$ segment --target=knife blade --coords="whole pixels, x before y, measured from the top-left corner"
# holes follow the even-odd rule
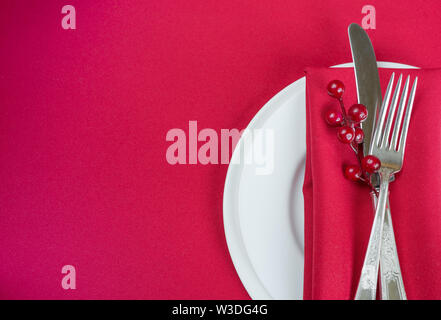
[[[358,25],[354,23],[348,27],[348,31],[354,66],[358,99],[359,103],[364,104],[368,111],[368,118],[361,124],[365,134],[363,149],[364,156],[369,153],[373,131],[375,127],[375,123],[377,116],[377,110],[382,101],[380,84],[376,59],[373,47],[369,38],[365,31]],[[383,236],[380,261],[381,281],[381,292],[383,300],[406,300],[406,295],[400,269],[389,205],[389,202],[385,218],[383,230]],[[375,209],[377,199],[374,193],[371,193]],[[363,299],[362,293],[357,292],[356,299]],[[377,178],[374,175],[373,183],[375,186]]]
[[[370,145],[377,115],[377,110],[382,101],[381,90],[376,58],[372,44],[366,32],[357,24],[354,23],[348,26],[348,31],[355,72],[358,99],[359,103],[365,105],[368,111],[368,118],[361,124],[365,135],[363,146],[363,152],[366,156],[369,152]]]

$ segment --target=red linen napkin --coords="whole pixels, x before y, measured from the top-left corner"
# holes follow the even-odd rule
[[[337,79],[342,80],[346,87],[344,98],[346,108],[357,101],[354,73],[353,68],[329,69],[310,69],[306,71],[307,156],[304,186],[305,212],[305,250],[304,299],[354,299],[374,216],[368,187],[346,180],[343,175],[343,164],[358,164],[355,155],[348,146],[339,142],[336,135],[336,129],[328,126],[324,120],[324,113],[330,109],[339,110],[338,102],[327,94],[326,86],[330,80]],[[399,74],[411,75],[411,84],[416,75],[419,79],[407,141],[403,168],[390,187],[390,198],[391,212],[403,277],[408,299],[441,299],[441,78],[441,69],[411,70],[393,69],[380,69],[380,78],[383,95],[393,70],[397,79]]]

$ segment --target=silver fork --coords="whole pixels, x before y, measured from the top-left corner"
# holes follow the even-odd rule
[[[408,76],[401,97],[397,111],[398,97],[401,88],[402,74],[400,77],[396,86],[390,107],[389,106],[394,79],[394,75],[392,73],[380,111],[369,153],[377,157],[381,162],[381,167],[379,171],[380,181],[379,195],[377,203],[376,211],[363,266],[355,298],[357,300],[375,300],[377,287],[379,262],[381,250],[381,241],[383,234],[383,227],[386,208],[390,177],[402,169],[406,141],[415,94],[418,78],[414,80],[406,108],[405,107],[409,86],[410,76]]]

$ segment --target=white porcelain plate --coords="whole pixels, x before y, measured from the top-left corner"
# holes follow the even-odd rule
[[[301,78],[285,88],[273,97],[256,115],[247,127],[251,132],[256,129],[271,130],[274,134],[274,169],[272,174],[265,175],[256,173],[257,164],[247,164],[240,160],[240,151],[244,143],[244,136],[240,139],[233,154],[228,171],[225,184],[223,205],[225,234],[230,254],[237,272],[246,290],[253,299],[302,299],[303,288],[304,213],[302,188],[306,155],[305,120],[305,78]],[[377,62],[380,68],[416,68],[408,65],[387,62]],[[353,67],[352,62],[334,67]],[[256,143],[254,135],[251,145]]]

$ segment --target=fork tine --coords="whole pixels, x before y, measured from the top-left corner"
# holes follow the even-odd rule
[[[374,131],[374,136],[372,140],[371,146],[370,150],[374,146],[378,147],[382,134],[384,123],[385,118],[387,113],[386,113],[390,98],[391,94],[391,89],[393,85],[395,73],[392,73],[382,104],[380,110],[378,118],[378,122]]]
[[[399,151],[403,156],[406,142],[407,134],[409,126],[411,113],[412,111],[415,95],[416,88],[418,80],[418,77],[416,77],[413,84],[410,94],[405,114],[402,131],[400,139],[399,147]]]
[[[400,93],[403,74],[400,74],[398,81],[396,85],[392,99],[392,100],[387,117],[386,124],[381,145],[381,148],[385,148],[385,147],[389,146],[389,138],[391,130],[392,125],[394,120],[395,111],[397,106],[399,93]]]
[[[410,75],[408,75],[404,86],[400,101],[394,126],[394,130],[392,135],[391,142],[389,149],[390,150],[396,150],[397,148],[399,133],[400,132],[403,115],[405,109],[404,107],[406,103],[407,99],[408,91],[409,89]]]

